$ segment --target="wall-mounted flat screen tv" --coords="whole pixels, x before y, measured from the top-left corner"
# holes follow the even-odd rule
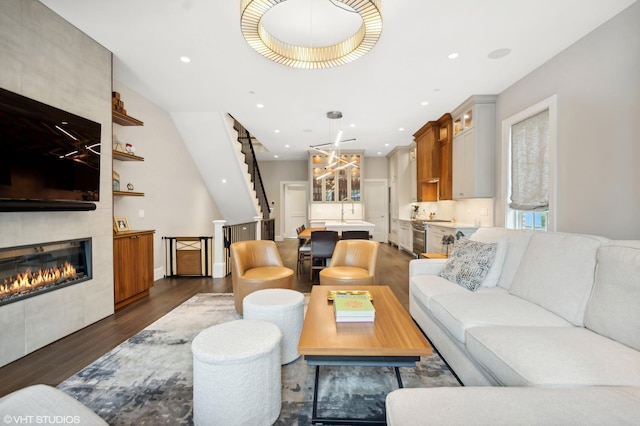
[[[9,201],[86,202],[99,201],[100,170],[100,146],[101,124],[9,91],[0,88],[0,203]]]

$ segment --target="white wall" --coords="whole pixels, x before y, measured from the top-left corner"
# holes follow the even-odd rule
[[[113,90],[119,92],[128,114],[144,122],[144,126],[113,126],[114,138],[123,139],[125,143],[132,143],[136,150],[135,154],[145,158],[144,162],[126,161],[114,161],[114,168],[120,175],[121,189],[126,190],[127,183],[131,182],[134,186],[134,190],[145,193],[145,197],[114,197],[114,215],[127,216],[131,229],[144,230],[155,229],[154,242],[154,261],[157,279],[162,277],[160,271],[164,272],[165,260],[163,237],[192,236],[213,236],[213,221],[222,217],[179,133],[170,115],[150,101],[118,81],[113,81]],[[145,217],[139,217],[142,210]]]
[[[308,160],[296,160],[294,161],[263,161],[259,163],[259,167],[262,178],[269,203],[274,202],[273,216],[275,219],[275,236],[282,236],[280,212],[282,206],[280,196],[281,182],[300,181],[308,182]]]
[[[387,179],[387,161],[386,157],[380,157],[365,157],[364,170],[362,180],[367,179]]]
[[[636,3],[500,94],[497,105],[498,130],[503,120],[556,93],[558,101],[557,231],[596,234],[611,238],[626,239],[640,239],[640,134],[638,123],[640,115],[640,3]],[[506,189],[498,178],[496,205],[496,225],[504,226],[504,196]],[[501,145],[498,141],[496,176],[501,176]]]
[[[87,281],[0,307],[0,366],[5,364],[78,330],[113,313],[113,259],[111,173],[111,53],[35,0],[1,0],[0,8],[0,87],[101,123],[102,129],[100,199],[96,211],[82,212],[50,212],[0,213],[0,247],[23,245],[88,237],[92,237],[93,278]]]

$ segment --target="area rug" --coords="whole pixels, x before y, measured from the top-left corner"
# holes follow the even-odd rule
[[[58,388],[71,395],[93,410],[111,425],[192,425],[192,363],[191,342],[200,331],[213,325],[242,318],[235,312],[232,294],[201,293],[196,295],[59,385]],[[318,414],[325,417],[339,416],[369,419],[384,419],[385,394],[398,387],[393,369],[377,367],[321,367]],[[310,425],[311,421],[315,369],[301,358],[282,367],[282,409],[276,425]],[[430,357],[423,357],[416,368],[400,368],[404,387],[459,386],[457,380],[439,356],[435,354]]]

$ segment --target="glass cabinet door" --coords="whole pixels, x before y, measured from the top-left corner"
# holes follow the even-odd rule
[[[361,154],[345,153],[341,153],[338,163],[334,157],[334,164],[328,168],[329,156],[322,154],[313,153],[310,158],[312,202],[339,202],[346,199],[350,199],[353,201],[361,201],[361,185],[360,180],[361,172],[360,168],[361,164]],[[351,162],[355,163],[352,165],[346,165]]]

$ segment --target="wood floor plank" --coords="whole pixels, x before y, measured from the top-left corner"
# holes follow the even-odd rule
[[[112,315],[9,364],[0,369],[0,397],[18,389],[34,384],[41,383],[55,386],[80,370],[127,339],[131,337],[197,293],[232,293],[231,276],[221,278],[199,277],[172,277],[158,280],[152,288],[149,296],[124,307]],[[390,287],[403,306],[408,310],[408,264],[412,256],[388,244],[381,244],[377,268],[379,273],[379,282]],[[277,243],[285,265],[295,270],[297,255],[297,239],[292,239]],[[310,292],[312,284],[308,279],[308,269],[295,276],[294,289],[303,292]]]

